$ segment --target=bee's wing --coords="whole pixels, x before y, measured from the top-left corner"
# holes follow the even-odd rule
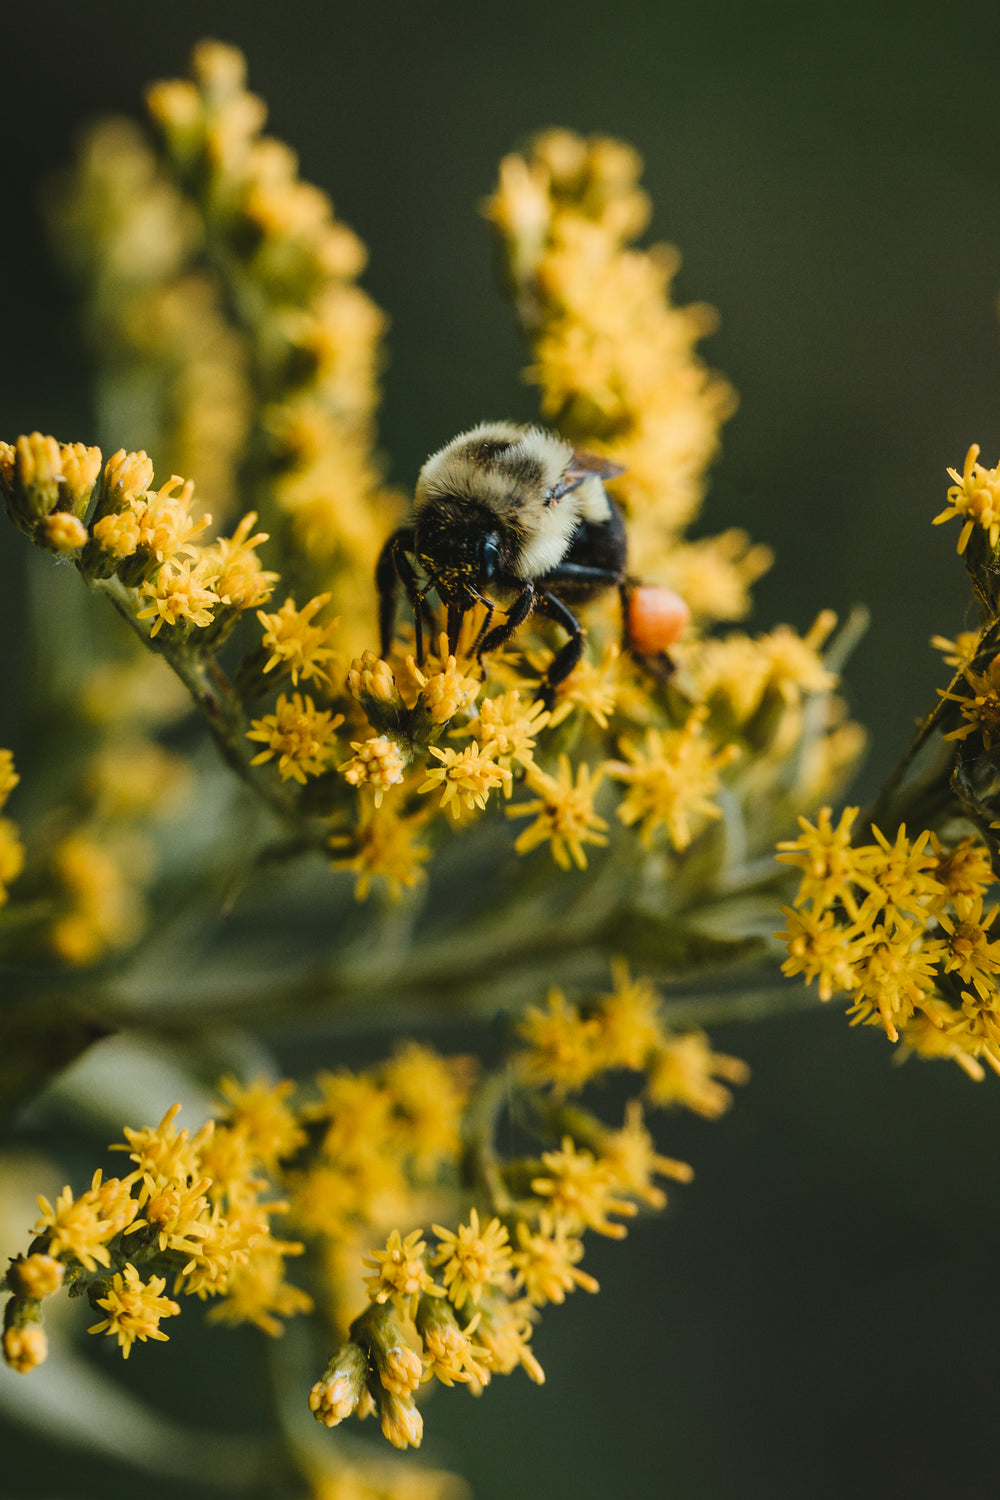
[[[546,504],[558,501],[562,496],[576,488],[590,478],[609,479],[626,472],[623,466],[615,463],[604,457],[579,449],[574,449],[570,462],[556,483],[546,494]]]

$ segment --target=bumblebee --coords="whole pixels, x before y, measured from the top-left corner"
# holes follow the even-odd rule
[[[586,636],[571,607],[615,586],[627,607],[627,541],[623,515],[603,483],[624,471],[620,466],[580,450],[544,428],[488,421],[460,434],[430,456],[421,469],[416,485],[413,520],[390,535],[376,565],[382,656],[391,650],[398,592],[401,584],[415,617],[417,663],[423,661],[423,626],[433,619],[425,598],[433,590],[446,609],[449,650],[455,651],[463,616],[478,603],[487,611],[473,648],[478,660],[504,645],[535,610],[560,625],[569,637],[556,654],[541,685],[540,698],[551,707],[557,688],[579,661]],[[506,603],[505,619],[495,625],[496,597]]]

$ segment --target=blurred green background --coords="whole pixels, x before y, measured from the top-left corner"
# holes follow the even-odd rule
[[[972,624],[954,527],[929,527],[971,440],[991,465],[1000,455],[1000,116],[996,96],[1000,8],[994,3],[900,6],[618,1],[601,9],[561,3],[251,4],[220,0],[74,5],[40,1],[3,7],[4,123],[0,147],[5,223],[0,259],[0,434],[40,428],[67,440],[95,440],[70,303],[48,261],[37,216],[38,186],[68,157],[76,129],[99,111],[135,111],[145,82],[182,71],[192,42],[210,34],[245,48],[252,87],[269,101],[271,130],[299,150],[304,175],[323,186],[372,251],[366,286],[392,317],[382,436],[396,482],[408,485],[427,451],[482,417],[535,414],[510,316],[494,288],[487,231],[475,212],[505,151],[548,123],[624,136],[641,150],[656,211],[652,232],[683,250],[677,297],[714,303],[723,321],[704,353],[741,391],[701,524],[707,532],[738,523],[777,549],[777,567],[756,589],[758,628],[784,619],[805,630],[821,606],[869,605],[873,624],[848,671],[850,705],[874,739],[857,796],[878,786],[943,677],[927,637]],[[549,1383],[537,1391],[517,1376],[495,1383],[482,1402],[439,1392],[428,1418],[428,1455],[467,1474],[480,1500],[522,1495],[660,1495],[676,1500],[994,1497],[1000,1317],[995,1280],[1000,1079],[975,1086],[947,1065],[896,1067],[880,1034],[849,1032],[836,1011],[718,1034],[717,1045],[749,1059],[755,1078],[723,1123],[661,1121],[660,1147],[695,1164],[695,1185],[673,1192],[667,1216],[587,1255],[603,1293],[549,1312],[536,1340]],[[184,1419],[247,1428],[254,1420],[244,1337],[223,1331],[203,1339],[190,1312],[166,1345],[137,1349],[125,1373],[152,1402]],[[0,1429],[0,1495],[14,1498],[215,1493],[136,1474]],[[26,543],[10,529],[0,533],[5,650],[0,665],[0,735],[28,777],[33,746],[23,705],[34,664],[24,638]],[[118,1357],[102,1347],[92,1356],[110,1372]]]

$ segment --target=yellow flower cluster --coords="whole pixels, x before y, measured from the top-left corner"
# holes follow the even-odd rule
[[[911,841],[901,825],[892,842],[875,826],[871,843],[853,843],[852,830],[859,809],[847,807],[834,825],[830,808],[822,809],[815,825],[800,817],[800,838],[781,842],[778,859],[802,871],[794,907],[784,909],[788,928],[780,934],[789,949],[783,972],[817,980],[821,1000],[847,993],[854,1023],[881,1025],[889,1039],[927,1057],[951,1057],[974,1079],[984,1076],[979,1058],[1000,1074],[1000,939],[991,933],[998,906],[984,910],[984,901],[995,880],[986,845],[968,835],[947,849],[929,829]]]
[[[302,1252],[302,1244],[273,1237],[270,1220],[288,1205],[263,1198],[282,1155],[297,1149],[305,1137],[282,1102],[289,1087],[226,1087],[231,1103],[228,1124],[207,1123],[195,1136],[174,1127],[180,1105],[173,1106],[156,1127],[125,1129],[125,1141],[110,1148],[129,1153],[134,1169],[122,1179],[95,1173],[90,1188],[75,1196],[67,1185],[54,1205],[42,1196],[29,1254],[13,1261],[6,1281],[13,1294],[5,1309],[4,1356],[12,1366],[25,1371],[46,1356],[40,1303],[66,1283],[85,1290],[93,1308],[105,1315],[89,1331],[115,1337],[127,1359],[135,1340],[167,1338],[158,1323],[180,1312],[179,1303],[163,1295],[169,1277],[173,1292],[217,1300],[210,1315],[216,1321],[253,1323],[272,1335],[281,1333],[281,1319],[312,1307],[311,1298],[284,1280],[284,1259]]]
[[[396,502],[383,488],[374,455],[374,415],[385,318],[356,283],[367,256],[359,239],[335,218],[327,195],[299,178],[296,153],[262,131],[267,110],[262,100],[245,89],[245,61],[234,48],[207,41],[193,50],[191,78],[156,83],[146,94],[150,116],[161,137],[167,165],[182,187],[186,208],[197,226],[201,265],[217,268],[239,313],[240,331],[260,396],[251,416],[257,445],[256,501],[286,534],[281,543],[295,550],[317,580],[329,577],[353,638],[361,591]]]
[[[648,197],[638,184],[642,163],[632,146],[602,136],[585,139],[561,129],[537,135],[527,154],[506,156],[485,213],[498,231],[519,317],[535,351],[528,376],[540,387],[542,414],[573,440],[609,453],[626,471],[616,485],[630,515],[631,550],[636,569],[674,587],[699,617],[736,619],[750,607],[745,589],[771,564],[769,549],[749,546],[744,533],[733,531],[707,542],[679,545],[679,535],[700,508],[704,471],[717,450],[719,425],[735,410],[735,393],[725,380],[704,368],[693,346],[716,326],[715,313],[705,305],[675,307],[668,291],[680,261],[677,250],[662,243],[644,251],[632,245],[651,215]]]
[[[515,1067],[475,1079],[472,1063],[410,1041],[380,1065],[358,1072],[319,1073],[311,1097],[293,1099],[293,1083],[223,1079],[218,1114],[194,1135],[177,1128],[177,1104],[155,1126],[123,1131],[131,1173],[105,1179],[99,1170],[80,1195],[66,1188],[54,1204],[43,1198],[29,1251],[10,1263],[3,1349],[8,1363],[24,1374],[46,1356],[41,1304],[66,1285],[85,1292],[99,1319],[88,1331],[114,1337],[127,1359],[135,1343],[167,1338],[161,1323],[180,1312],[179,1295],[211,1300],[211,1321],[251,1322],[270,1335],[280,1334],[284,1319],[312,1308],[313,1297],[284,1279],[285,1262],[305,1245],[273,1235],[272,1220],[279,1215],[315,1247],[304,1268],[327,1312],[348,1334],[309,1396],[311,1411],[327,1426],[376,1410],[386,1438],[398,1448],[419,1445],[423,1421],[414,1396],[431,1379],[480,1391],[496,1376],[521,1368],[537,1383],[545,1378],[529,1342],[540,1309],[579,1288],[596,1293],[598,1282],[579,1266],[586,1230],[619,1239],[640,1205],[660,1210],[666,1198],[655,1177],[689,1181],[690,1167],[658,1153],[635,1099],[617,1130],[564,1096],[601,1073],[625,1066],[649,1074],[649,1099],[710,1113],[696,1090],[665,1091],[658,1077],[676,1042],[700,1045],[703,1071],[741,1079],[743,1065],[710,1053],[703,1038],[669,1036],[653,986],[616,964],[614,989],[583,1014],[554,993],[546,1013],[531,1010],[520,1025]],[[536,1156],[503,1158],[495,1138],[511,1089],[525,1092],[524,1107],[553,1144]],[[569,1069],[566,1059],[580,1045],[588,1049],[589,1067]],[[432,1244],[421,1227],[402,1233],[397,1221],[431,1221]],[[455,1211],[452,1223],[439,1222],[444,1207]],[[468,1202],[470,1180],[479,1204]]]

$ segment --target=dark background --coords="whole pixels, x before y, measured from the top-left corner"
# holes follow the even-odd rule
[[[869,605],[873,624],[848,672],[850,703],[874,737],[858,796],[877,786],[943,678],[927,637],[969,624],[956,528],[929,525],[971,440],[989,465],[1000,457],[1000,348],[995,305],[1000,283],[1000,11],[995,3],[909,6],[752,4],[555,3],[242,4],[232,1],[73,5],[43,1],[3,8],[0,434],[39,429],[93,441],[83,361],[70,333],[69,304],[46,260],[35,213],[39,183],[68,156],[75,128],[98,111],[135,109],[145,82],[182,71],[191,43],[207,34],[242,45],[271,122],[372,250],[367,287],[393,319],[381,438],[404,485],[430,449],[483,416],[534,415],[509,314],[493,288],[487,231],[475,214],[502,154],[548,123],[624,136],[643,152],[656,213],[652,232],[683,249],[678,298],[716,304],[723,323],[704,351],[742,393],[705,508],[706,531],[738,523],[777,549],[777,566],[757,588],[757,628],[785,619],[805,630],[821,606]],[[698,1170],[664,1221],[635,1227],[626,1246],[597,1245],[587,1257],[604,1290],[548,1314],[537,1339],[549,1383],[537,1392],[516,1375],[475,1403],[461,1392],[440,1392],[427,1421],[434,1457],[467,1473],[480,1500],[521,1495],[662,1495],[674,1500],[996,1497],[998,1292],[996,1288],[999,1079],[975,1086],[947,1065],[895,1068],[880,1035],[848,1031],[840,1014],[819,1014],[719,1035],[718,1044],[751,1060],[755,1079],[723,1123],[667,1122],[660,1144]],[[137,1348],[126,1373],[152,1398],[183,1417],[240,1425],[239,1336],[178,1329],[168,1345]],[[0,1493],[51,1497],[178,1493],[173,1486],[78,1462],[38,1439],[9,1439]],[[6,660],[0,680],[0,743],[22,748],[21,688],[32,665],[23,648],[22,542],[10,529],[0,534]]]

